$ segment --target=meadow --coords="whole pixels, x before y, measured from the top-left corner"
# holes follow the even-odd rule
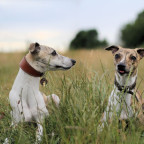
[[[44,87],[40,86],[41,91],[42,91],[48,95],[54,93],[58,95],[61,100],[59,108],[58,108],[52,103],[48,104],[48,108],[50,115],[45,119],[44,126],[44,134],[42,144],[109,144],[144,144],[144,125],[139,124],[135,118],[130,119],[130,124],[127,130],[119,126],[118,117],[114,117],[114,121],[104,128],[102,132],[98,132],[97,128],[101,121],[100,121],[107,104],[108,97],[110,93],[113,88],[114,76],[115,71],[113,61],[113,57],[111,53],[103,50],[78,50],[76,51],[69,51],[62,55],[64,55],[74,59],[77,61],[76,65],[71,69],[67,71],[60,71],[48,72],[46,76],[48,80],[48,84]],[[11,109],[9,104],[8,95],[19,69],[19,62],[26,53],[8,53],[6,54],[0,53],[0,143],[2,143],[6,137],[10,138],[11,143],[18,144],[30,144],[35,142],[35,133],[36,127],[32,124],[24,123],[20,123],[14,130],[10,126],[11,122],[11,118],[10,113]],[[139,91],[143,92],[144,88],[144,60],[141,60],[139,67],[137,85]]]

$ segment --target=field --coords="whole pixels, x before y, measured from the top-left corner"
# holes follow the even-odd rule
[[[101,123],[100,120],[103,112],[106,107],[107,103],[108,97],[113,87],[114,76],[114,72],[113,58],[111,53],[101,50],[81,50],[79,51],[70,51],[64,54],[65,55],[71,57],[77,61],[76,65],[71,69],[67,71],[48,72],[46,76],[48,80],[48,85],[45,87],[40,86],[40,89],[48,95],[54,93],[60,97],[61,101],[59,109],[55,107],[53,103],[48,105],[48,109],[50,114],[48,118],[45,119],[44,126],[44,134],[42,144],[55,144],[59,143],[64,144],[132,144],[144,144],[144,126],[139,124],[135,118],[131,118],[129,127],[126,131],[119,125],[118,121],[118,117],[114,117],[112,122],[100,132],[97,131],[97,126]],[[30,144],[35,142],[35,126],[32,124],[22,123],[18,125],[15,129],[11,129],[10,125],[11,123],[10,111],[11,109],[9,104],[8,95],[18,71],[19,67],[19,63],[25,53],[2,54],[1,52],[0,57],[0,143],[2,143],[5,138],[9,136],[11,143],[18,144]],[[139,65],[139,70],[137,84],[137,88],[143,93],[144,87],[144,60],[141,60],[141,62]]]

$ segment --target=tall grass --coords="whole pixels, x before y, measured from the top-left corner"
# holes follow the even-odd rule
[[[113,88],[114,73],[114,69],[113,62],[111,54],[100,50],[98,51],[88,51],[84,50],[82,51],[76,51],[68,52],[66,55],[77,60],[77,64],[71,70],[62,72],[49,72],[46,76],[48,80],[48,85],[45,87],[40,87],[40,89],[48,95],[54,93],[58,95],[61,100],[59,108],[58,108],[52,103],[48,104],[48,108],[50,115],[45,120],[44,125],[44,134],[42,144],[50,143],[51,144],[55,144],[59,143],[64,144],[90,144],[88,143],[97,144],[114,144],[118,143],[135,144],[140,144],[144,143],[144,139],[143,134],[144,127],[138,123],[135,118],[130,119],[130,127],[126,130],[119,126],[118,117],[114,117],[114,121],[104,128],[102,132],[98,132],[97,129],[101,121],[100,121],[103,113],[107,105],[108,96]],[[0,61],[1,65],[0,72],[0,136],[0,143],[2,143],[5,138],[9,137],[11,142],[18,144],[30,144],[35,142],[35,132],[36,128],[34,124],[21,123],[14,129],[10,128],[11,120],[10,113],[11,109],[9,105],[8,94],[11,88],[16,75],[18,71],[18,64],[22,58],[23,54],[0,54]],[[144,84],[142,77],[144,76],[142,64],[144,64],[142,60],[139,70],[139,77],[137,85],[142,92]]]

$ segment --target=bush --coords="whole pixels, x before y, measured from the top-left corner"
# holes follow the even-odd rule
[[[105,40],[99,40],[98,38],[98,34],[97,30],[93,29],[85,31],[83,31],[83,30],[77,33],[74,39],[71,41],[70,46],[71,49],[79,49],[84,48],[89,49],[93,48],[102,47],[107,45],[107,41]]]
[[[138,47],[144,45],[144,30],[143,32],[144,28],[144,11],[139,14],[138,15],[135,21],[124,26],[121,31],[121,38],[124,45],[124,46],[129,47]]]

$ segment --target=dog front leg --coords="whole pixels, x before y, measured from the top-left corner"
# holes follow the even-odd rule
[[[6,138],[3,144],[9,144],[9,140],[10,139]]]
[[[15,129],[17,125],[17,123],[14,123],[13,120],[10,126],[13,130],[14,127]],[[3,144],[9,144],[10,142],[9,143],[9,138],[5,138],[5,140]]]
[[[102,118],[101,119],[101,124],[98,125],[98,131],[100,132],[104,129],[105,125],[109,124],[108,123],[111,119],[113,114],[111,106],[111,103],[109,102],[106,109],[103,114]]]
[[[47,97],[47,98],[49,102],[51,98],[52,99],[54,103],[55,103],[58,108],[60,101],[59,97],[55,94],[53,94],[48,96]]]
[[[53,101],[58,108],[60,101],[59,97],[55,94],[53,94],[46,96],[43,92],[42,95],[44,99],[46,105],[48,105],[49,102]]]
[[[107,121],[109,118],[108,119],[109,115],[112,115],[112,113],[107,113],[109,112],[105,111],[102,119],[101,120],[101,124],[98,125],[98,131],[101,132],[104,128],[105,124],[107,124]]]
[[[36,143],[34,144],[37,144],[41,142],[42,141],[43,131],[43,126],[41,124],[37,124],[38,128],[36,132]]]
[[[10,127],[10,128],[14,129],[12,128],[16,128],[17,124],[17,122],[14,122],[14,120],[12,120],[11,124]],[[3,144],[10,144],[9,139],[10,138],[5,138],[5,140]],[[12,110],[11,113],[12,119],[13,119],[13,115],[12,114]]]
[[[104,114],[101,121],[102,122],[102,126],[104,129],[104,125],[111,121],[111,119],[113,115],[115,110],[118,111],[120,106],[117,100],[118,98],[116,100],[116,95],[114,89],[109,97],[108,102],[108,104],[105,111],[104,110]]]

